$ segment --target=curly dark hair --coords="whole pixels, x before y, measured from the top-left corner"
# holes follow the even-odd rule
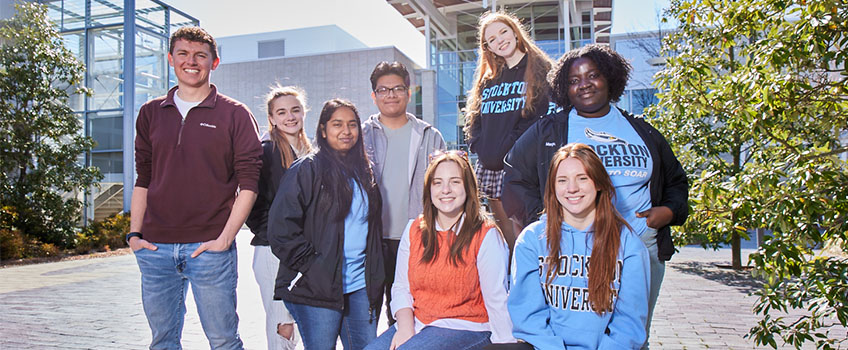
[[[618,102],[624,91],[632,70],[631,64],[622,56],[605,45],[592,44],[576,49],[570,50],[561,57],[549,73],[547,77],[552,89],[551,94],[554,101],[565,109],[569,109],[572,105],[567,96],[569,70],[575,61],[580,58],[586,58],[594,62],[606,80],[609,88],[608,94],[611,102]]]

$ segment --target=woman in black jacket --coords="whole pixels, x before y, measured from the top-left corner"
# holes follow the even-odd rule
[[[246,223],[255,236],[250,242],[254,247],[253,269],[266,315],[266,330],[268,349],[294,349],[296,344],[293,337],[294,321],[282,302],[273,300],[274,285],[280,261],[272,253],[267,236],[268,211],[273,201],[283,175],[295,159],[310,152],[311,147],[303,128],[305,114],[306,95],[300,88],[289,86],[285,87],[275,86],[266,96],[269,127],[268,133],[269,139],[262,142],[263,151],[257,199]]]
[[[622,56],[603,45],[589,45],[568,52],[560,59],[549,75],[553,99],[564,110],[547,116],[532,126],[515,144],[505,158],[505,193],[517,197],[504,199],[524,204],[523,210],[509,214],[521,218],[525,225],[535,221],[542,209],[542,199],[546,181],[545,175],[554,153],[563,145],[576,142],[588,144],[601,159],[616,189],[615,204],[617,209],[649,249],[651,268],[651,283],[647,329],[649,335],[650,321],[664,273],[664,263],[674,252],[669,226],[683,224],[688,214],[688,185],[685,172],[662,135],[645,121],[613,106],[624,92],[632,67]]]
[[[381,243],[381,198],[360,136],[361,122],[354,104],[344,100],[334,99],[325,103],[320,116],[316,133],[317,152],[296,161],[284,176],[269,215],[268,236],[273,252],[281,261],[275,288],[275,299],[282,299],[296,320],[306,350],[335,349],[336,340],[340,335],[345,349],[361,349],[376,337],[377,313],[381,304],[381,294],[385,276]]]

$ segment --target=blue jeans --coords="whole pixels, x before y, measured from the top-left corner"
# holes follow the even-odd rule
[[[653,313],[664,277],[665,269],[665,262],[658,259],[657,233],[656,229],[648,227],[646,232],[640,238],[648,249],[650,265],[650,286],[648,312],[646,326],[646,340],[642,347],[642,350],[649,350],[649,339]]]
[[[212,349],[242,349],[243,345],[238,333],[238,317],[236,313],[237,257],[235,242],[226,252],[205,251],[195,258],[190,258],[191,253],[202,243],[174,244],[155,243],[157,250],[142,249],[134,253],[141,273],[143,307],[152,333],[151,349],[181,349],[181,337],[186,309],[185,300],[189,282],[193,293],[202,327]]]
[[[379,310],[370,310],[366,288],[361,289],[344,295],[344,310],[337,310],[285,301],[285,305],[296,321],[304,346],[304,350],[328,350],[335,349],[337,338],[340,337],[345,350],[360,350],[375,339]]]
[[[442,349],[471,350],[482,349],[486,346],[491,344],[490,338],[492,332],[480,332],[461,330],[457,330],[432,326],[427,326],[396,349],[401,350],[419,350]],[[366,348],[365,350],[389,350],[392,339],[396,331],[396,325],[391,327]]]

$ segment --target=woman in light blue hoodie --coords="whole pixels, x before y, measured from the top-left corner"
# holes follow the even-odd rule
[[[512,270],[513,283],[508,300],[508,309],[514,324],[513,333],[515,337],[533,345],[537,349],[640,349],[646,338],[645,324],[648,310],[649,272],[648,251],[640,239],[616,210],[613,201],[615,190],[601,161],[591,148],[585,144],[573,143],[565,146],[555,153],[549,170],[544,199],[546,213],[539,220],[525,228],[516,242]]]

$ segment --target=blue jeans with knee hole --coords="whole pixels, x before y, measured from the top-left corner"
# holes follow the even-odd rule
[[[134,252],[141,274],[143,307],[152,333],[151,349],[181,349],[181,338],[186,310],[185,301],[188,286],[191,285],[202,327],[212,349],[242,349],[243,345],[238,333],[238,317],[236,312],[237,250],[234,242],[226,252],[205,251],[195,258],[190,258],[191,253],[202,243],[172,244],[155,243],[157,250],[142,249]]]
[[[336,341],[340,337],[345,350],[360,350],[375,339],[378,319],[378,310],[371,310],[366,289],[361,289],[344,295],[344,310],[338,310],[285,301],[286,307],[297,322],[305,350],[328,350],[335,349]]]
[[[400,350],[423,350],[440,349],[473,350],[482,349],[486,346],[491,344],[490,338],[492,332],[481,332],[451,329],[431,326],[426,326],[418,333],[413,336],[406,342],[397,348]],[[396,331],[396,324],[391,327],[366,348],[365,350],[389,350],[392,339]]]

